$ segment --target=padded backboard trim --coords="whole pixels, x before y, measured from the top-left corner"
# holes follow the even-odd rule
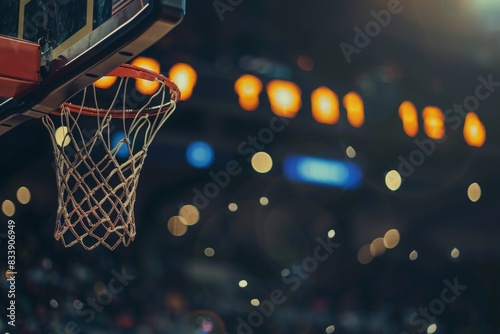
[[[40,48],[38,44],[6,36],[0,35],[0,96],[9,98],[11,97],[18,98],[38,87],[40,80],[40,67],[41,57]]]

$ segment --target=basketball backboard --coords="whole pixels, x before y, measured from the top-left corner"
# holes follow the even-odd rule
[[[8,48],[11,57],[23,58],[23,48],[18,39],[38,44],[40,48],[41,60],[39,75],[40,79],[38,87],[20,97],[7,99],[0,106],[0,135],[23,122],[33,118],[40,118],[51,112],[72,96],[91,84],[102,76],[128,61],[158,41],[183,19],[185,8],[185,0],[12,0],[3,2],[0,14],[0,34],[11,38],[0,40],[0,43],[9,43]],[[24,66],[20,60],[19,68]]]

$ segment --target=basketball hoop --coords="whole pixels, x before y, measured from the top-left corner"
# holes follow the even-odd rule
[[[58,188],[58,208],[54,237],[69,248],[79,242],[86,250],[91,250],[101,244],[113,251],[120,244],[127,246],[136,236],[134,209],[138,181],[147,153],[148,148],[161,127],[173,113],[180,96],[179,88],[166,77],[143,68],[130,65],[123,65],[108,74],[119,78],[115,84],[118,88],[114,94],[107,94],[93,85],[86,88],[75,98],[82,103],[66,102],[53,113],[59,120],[60,125],[58,128],[50,116],[43,117],[43,122],[50,134],[55,156],[56,175]],[[152,96],[144,96],[131,89],[129,79],[140,79],[159,83],[159,88]],[[113,135],[119,130],[123,132],[123,138],[113,143]],[[146,100],[140,108],[136,107],[142,98]],[[95,129],[91,131],[86,130],[88,124]]]

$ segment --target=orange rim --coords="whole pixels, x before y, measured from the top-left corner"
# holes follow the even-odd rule
[[[66,109],[72,112],[89,116],[98,117],[103,117],[110,114],[113,118],[135,118],[139,113],[152,116],[168,111],[171,107],[171,101],[177,103],[181,94],[179,89],[175,83],[165,76],[140,67],[128,64],[124,64],[107,74],[107,76],[114,76],[124,78],[142,79],[150,81],[159,81],[163,82],[165,86],[169,88],[170,96],[174,95],[174,99],[169,100],[166,104],[150,108],[146,108],[142,110],[138,109],[108,109],[94,108],[66,102],[53,111],[52,114],[57,115],[61,115],[62,109]]]

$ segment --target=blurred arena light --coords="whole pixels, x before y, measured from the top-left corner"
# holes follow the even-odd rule
[[[352,146],[348,146],[346,150],[346,154],[349,158],[353,159],[355,158],[357,154],[355,149]]]
[[[206,168],[212,165],[214,158],[214,151],[211,145],[203,141],[195,141],[189,145],[186,152],[186,156],[188,163],[192,166],[196,168]]]
[[[179,212],[179,216],[183,217],[185,221],[181,221],[184,222],[189,226],[190,226],[194,225],[198,223],[200,218],[200,213],[198,209],[195,206],[191,205],[185,205],[180,208]]]
[[[122,131],[117,131],[112,135],[111,142],[113,149],[117,149],[116,156],[121,158],[125,158],[129,156],[129,151],[127,145],[124,141],[125,137],[125,133]]]
[[[468,191],[467,192],[469,200],[473,202],[477,202],[481,197],[481,192],[482,194],[481,188],[478,183],[473,183],[468,187]]]
[[[347,113],[348,122],[354,127],[359,128],[364,124],[364,105],[363,101],[361,97],[358,93],[354,92],[350,92],[344,96],[343,101],[344,108],[346,109]]]
[[[327,327],[325,331],[328,334],[334,333],[335,329],[335,326],[333,325],[331,325]]]
[[[500,3],[497,2],[499,1],[493,0],[477,0],[474,2],[476,6],[485,9],[490,9],[498,8],[500,7]]]
[[[339,100],[337,95],[333,91],[326,87],[322,86],[313,91],[311,95],[311,100],[312,114],[314,119],[319,123],[332,125],[337,123],[339,119]]]
[[[368,244],[361,247],[358,252],[358,261],[362,264],[367,264],[373,261],[373,256],[371,255],[370,248],[370,244]]]
[[[408,101],[404,101],[399,108],[399,116],[403,124],[403,128],[405,133],[410,137],[415,137],[418,133],[419,128],[418,119],[418,114],[417,110],[415,106],[412,102]]]
[[[301,90],[295,83],[281,80],[272,80],[267,85],[267,92],[272,111],[278,116],[292,118],[296,115],[302,106],[301,97]]]
[[[432,324],[428,326],[427,330],[427,334],[433,334],[435,333],[437,329],[437,325],[436,324]]]
[[[262,91],[263,85],[261,80],[255,76],[246,74],[237,79],[235,83],[234,88],[239,98],[239,103],[242,109],[249,111],[254,111],[259,105],[259,95]]]
[[[259,201],[262,206],[267,206],[269,203],[269,199],[266,197],[261,197]]]
[[[294,182],[315,184],[346,189],[350,189],[358,187],[362,180],[362,170],[355,164],[350,162],[327,159],[309,156],[292,155],[285,157],[283,165],[284,175],[288,180]]]
[[[193,91],[197,81],[197,74],[193,67],[187,64],[183,63],[178,63],[171,67],[169,74],[169,78],[176,83],[179,88],[181,92],[180,100],[184,101],[189,99],[192,95]]]
[[[238,209],[238,205],[235,203],[230,203],[228,206],[229,211],[234,212],[236,212]]]
[[[71,139],[69,135],[68,134],[68,128],[65,126],[61,126],[57,128],[54,135],[57,145],[61,147],[65,147],[71,143]]]
[[[477,22],[483,29],[486,33],[491,34],[497,34],[500,30],[500,3],[496,0],[475,0],[477,1],[464,2],[474,9],[477,14]]]
[[[271,156],[268,153],[264,152],[258,152],[252,156],[251,163],[253,168],[256,172],[264,174],[269,172],[272,168],[273,164],[273,160]]]
[[[186,233],[188,229],[187,224],[183,217],[177,216],[175,216],[170,218],[167,225],[169,232],[173,235],[178,237],[182,236]]]
[[[336,233],[336,231],[332,229],[333,230],[328,231],[328,238],[332,239],[333,238],[335,237]]]
[[[305,55],[300,55],[297,59],[297,64],[299,68],[305,71],[312,71],[314,68],[314,62],[309,56]]]
[[[15,213],[16,209],[14,203],[10,200],[4,200],[2,204],[2,211],[6,217],[12,217]]]
[[[424,121],[424,130],[428,137],[435,140],[439,140],[443,138],[445,134],[444,116],[442,111],[440,108],[433,106],[426,106],[422,112],[422,116]]]
[[[159,90],[160,84],[158,81],[151,81],[143,79],[136,79],[135,87],[141,94],[148,95],[152,95]],[[147,69],[155,73],[160,73],[160,65],[158,61],[152,58],[144,57],[138,57],[133,60],[130,65],[132,65]]]
[[[500,3],[496,0],[475,0],[477,1],[463,2],[461,5],[465,7],[467,5],[476,11],[478,16],[478,22],[483,28],[486,32],[491,33],[497,33],[500,29],[500,23],[498,19],[500,12]]]
[[[391,170],[386,174],[385,179],[386,186],[392,191],[395,191],[399,189],[402,183],[402,179],[401,176],[398,171],[394,170]]]
[[[370,249],[370,253],[373,257],[377,257],[380,256],[384,254],[386,250],[386,248],[384,244],[384,238],[376,238],[370,245],[369,251]]]
[[[215,254],[215,250],[213,248],[209,247],[208,247],[204,250],[204,254],[208,257],[213,257]]]
[[[388,231],[387,231],[383,238],[384,244],[387,249],[392,249],[396,247],[399,244],[400,240],[400,234],[398,230],[396,229],[392,229]]]
[[[486,132],[485,128],[483,124],[480,120],[477,114],[473,112],[469,112],[466,116],[463,131],[463,135],[466,142],[469,146],[477,147],[481,147],[484,145],[486,138]]]
[[[104,76],[102,77],[93,83],[93,85],[97,88],[103,89],[107,89],[109,88],[116,82],[117,78],[116,76]]]
[[[31,198],[31,194],[30,190],[26,187],[23,186],[19,188],[16,193],[17,200],[22,204],[26,204],[30,202]]]

